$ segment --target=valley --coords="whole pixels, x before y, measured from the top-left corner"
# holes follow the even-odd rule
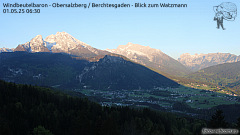
[[[211,66],[185,76],[185,78],[189,79],[193,83],[188,83],[187,81],[183,81],[183,83],[187,86],[189,86],[197,88],[202,88],[208,90],[217,91],[215,92],[225,93],[229,95],[233,95],[236,96],[240,94],[239,88],[239,84],[238,84],[240,77],[240,62],[235,62],[231,63],[228,63],[220,64],[213,66]]]
[[[218,93],[226,94],[232,96],[238,96],[237,92],[228,88],[223,87],[215,85],[207,85],[203,83],[199,83],[199,82],[197,83],[193,83],[183,84],[184,86],[196,89],[201,89],[203,90],[210,91]]]
[[[114,105],[121,106],[147,107],[159,110],[166,110],[171,111],[175,109],[174,104],[178,102],[186,103],[188,105],[192,108],[197,109],[209,109],[216,106],[226,104],[224,105],[231,104],[240,104],[240,98],[210,91],[203,90],[185,87],[183,86],[178,87],[180,88],[168,88],[164,89],[146,90],[104,90],[76,89],[73,91],[78,92],[79,92],[86,95],[87,96],[92,97],[97,101],[104,106],[110,106]]]
[[[178,1],[142,0],[77,0],[73,1],[61,0],[48,1],[24,0],[20,1],[2,0],[3,7],[0,13],[1,23],[0,52],[0,135],[195,135],[240,133],[240,40],[238,36],[240,31],[239,11],[240,5],[239,0],[226,1],[194,0]],[[11,11],[22,10],[18,14]],[[48,6],[41,8],[40,4]],[[39,10],[36,14],[33,10]]]
[[[54,35],[49,35],[44,40],[40,34],[30,41],[19,45],[14,49],[1,48],[0,59],[0,79],[9,82],[54,88],[55,90],[62,91],[73,96],[82,97],[86,97],[98,103],[104,107],[109,106],[114,106],[119,107],[125,106],[133,108],[148,108],[160,111],[172,112],[189,117],[189,116],[201,119],[208,119],[215,112],[216,108],[222,107],[225,113],[228,110],[238,110],[238,105],[240,105],[239,90],[239,60],[237,56],[230,54],[221,53],[192,56],[188,54],[182,55],[180,59],[176,60],[161,51],[161,50],[129,42],[125,45],[119,45],[117,49],[111,49],[101,50],[93,47],[77,39],[65,32],[58,32]],[[238,117],[228,112],[227,116],[229,121],[234,120]]]

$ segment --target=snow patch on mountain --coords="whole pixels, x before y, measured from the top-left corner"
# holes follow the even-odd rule
[[[53,46],[56,45],[56,42],[51,43],[49,42],[44,42],[46,47],[51,51]]]
[[[6,48],[4,47],[5,48],[0,48],[0,53],[3,52],[13,52],[13,49]]]
[[[18,47],[14,49],[14,51],[18,51],[37,52],[49,52],[58,53],[60,52],[67,53],[78,56],[89,57],[93,57],[97,55],[103,55],[107,54],[107,52],[94,48],[91,46],[81,41],[80,41],[69,34],[65,32],[57,32],[54,36],[53,34],[46,37],[44,41],[42,35],[38,35],[32,39],[31,40],[30,42],[25,42],[27,43],[18,45]]]
[[[106,51],[110,51],[109,52],[118,54],[123,55],[127,57],[132,60],[137,59],[139,55],[141,57],[146,57],[149,61],[154,62],[154,58],[153,55],[158,54],[156,55],[161,55],[163,52],[160,50],[151,48],[148,46],[144,46],[136,44],[134,44],[130,42],[126,45],[119,45],[117,49],[106,49]],[[137,60],[136,62],[138,62]]]

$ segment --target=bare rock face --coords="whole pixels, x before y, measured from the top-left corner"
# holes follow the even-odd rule
[[[45,43],[41,35],[38,35],[30,41],[30,47],[32,52],[50,52],[46,46],[45,47]]]
[[[237,56],[233,54],[227,53],[216,53],[202,54],[198,54],[192,55],[188,53],[184,53],[186,54],[182,54],[178,60],[181,63],[187,67],[191,68],[193,71],[197,71],[201,69],[215,65],[226,63],[231,63],[240,61],[240,56]]]
[[[98,55],[96,54],[89,49],[90,48],[92,49],[93,47],[81,41],[80,41],[69,34],[65,32],[57,32],[56,35],[51,35],[47,37],[46,36],[45,43],[46,41],[46,46],[53,52],[62,52],[71,54],[79,56],[84,56],[91,57],[89,56],[94,56]]]
[[[65,52],[69,52],[67,51],[72,50],[78,47],[79,46],[81,46],[86,45],[86,44],[80,41],[73,37],[69,34],[65,32],[57,32],[56,35],[51,35],[47,37],[46,37],[45,41],[49,43],[54,43],[51,49],[54,50],[61,50]]]
[[[13,49],[5,48],[0,48],[0,53],[3,52],[13,52]]]
[[[15,51],[20,51],[35,52],[50,52],[49,50],[45,45],[45,43],[41,35],[37,35],[36,37],[31,40],[31,41],[24,44],[21,44],[17,46],[18,47],[13,50]]]
[[[56,53],[61,52],[79,56],[88,57],[92,57],[98,55],[104,55],[108,53],[109,52],[104,51],[94,48],[87,44],[81,41],[80,41],[69,34],[65,32],[57,32],[54,36],[53,34],[48,36],[47,36],[45,40],[44,41],[41,35],[38,35],[29,42],[26,42],[28,43],[18,45],[18,47],[13,51],[18,51],[37,52],[51,52]]]
[[[157,49],[150,48],[149,46],[144,46],[136,44],[134,44],[130,42],[126,45],[119,45],[117,49],[107,49],[107,51],[118,54],[123,55],[127,57],[132,60],[136,61],[137,62],[138,60],[137,55],[143,57],[144,57],[150,61],[151,62],[156,62],[155,58],[154,60],[154,55],[162,56],[166,56],[166,54],[165,54],[161,51]],[[142,62],[142,61],[138,61],[142,63],[140,64],[147,65],[143,63]]]
[[[14,52],[19,51],[25,51],[29,52],[30,48],[29,50],[29,46],[28,48],[25,48],[23,44],[22,45],[18,45],[14,50]],[[24,44],[30,44],[28,43],[30,42],[26,43]]]
[[[162,72],[166,73],[170,75],[181,75],[186,74],[189,72],[186,67],[185,67],[180,63],[164,53],[160,50],[152,48],[148,46],[143,46],[138,44],[134,44],[129,42],[127,45],[119,45],[117,49],[107,49],[108,52],[119,54],[124,56],[136,62],[146,66],[154,68]]]

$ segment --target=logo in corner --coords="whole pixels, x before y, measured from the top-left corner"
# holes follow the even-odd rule
[[[220,4],[221,5],[215,6],[213,8],[213,9],[215,13],[214,21],[218,22],[217,23],[217,29],[221,28],[219,27],[221,26],[224,31],[225,29],[223,25],[223,20],[232,21],[234,21],[237,16],[237,7],[234,3],[228,2],[224,2]]]

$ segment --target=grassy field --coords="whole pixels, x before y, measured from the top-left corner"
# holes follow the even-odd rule
[[[191,88],[183,86],[180,87],[176,89],[171,89],[169,90],[175,93],[177,93],[184,96],[180,98],[177,98],[179,102],[180,101],[185,102],[193,108],[210,108],[218,105],[229,104],[235,104],[235,103],[239,104],[239,102],[237,101],[239,97],[236,97],[228,95],[227,94],[210,91],[199,89]],[[191,100],[193,102],[186,102],[187,100]]]
[[[143,102],[147,103],[156,104],[163,107],[171,107],[174,103],[179,102],[183,102],[187,104],[191,107],[193,108],[204,109],[211,108],[215,106],[226,104],[239,104],[239,97],[236,97],[221,93],[210,91],[181,86],[178,88],[170,89],[152,90],[99,90],[86,90],[88,89],[81,90],[77,90],[80,92],[88,96],[90,96],[100,98],[105,101],[107,100],[108,102],[115,103],[122,103],[129,102],[133,104],[136,103]]]

